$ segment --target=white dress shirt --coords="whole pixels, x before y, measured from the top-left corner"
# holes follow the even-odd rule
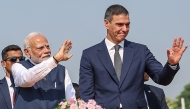
[[[109,53],[110,57],[112,61],[114,67],[114,60],[115,48],[113,47],[117,44],[115,44],[107,39],[106,37],[105,39],[105,43]],[[120,45],[119,53],[121,58],[122,63],[123,61],[123,51],[124,45],[124,41],[120,42],[118,45]]]
[[[27,69],[22,65],[19,63],[17,63],[13,64],[12,69],[12,73],[14,80],[15,86],[18,87],[31,87],[37,82],[45,77],[51,70],[57,66],[57,65],[54,61],[53,57],[50,58],[44,61],[39,64],[35,64],[32,60],[29,59],[31,63],[35,65],[34,67]],[[72,84],[71,80],[68,73],[67,69],[65,69],[65,90],[66,100],[68,100],[72,98],[76,99],[75,96],[75,91]],[[56,88],[56,84],[55,82],[55,86]]]
[[[147,98],[145,91],[144,90],[145,101],[146,99],[148,109],[149,109],[149,106]]]
[[[115,44],[107,39],[106,37],[105,39],[105,43],[108,50],[108,52],[110,56],[113,66],[114,66],[114,60],[115,48],[113,47],[117,44]],[[124,40],[117,45],[121,45],[120,46],[119,52],[121,59],[122,63],[123,61],[123,52],[124,44]],[[120,108],[122,108],[122,104],[120,102]]]
[[[9,79],[6,75],[6,79],[9,91],[11,101],[12,107],[13,109],[13,93],[14,91],[10,78]]]

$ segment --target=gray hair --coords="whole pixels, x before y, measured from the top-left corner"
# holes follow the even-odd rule
[[[38,32],[32,32],[25,38],[24,43],[24,48],[26,48],[30,47],[29,42],[30,38],[32,38],[32,37],[40,35],[40,36],[44,36],[44,35]]]

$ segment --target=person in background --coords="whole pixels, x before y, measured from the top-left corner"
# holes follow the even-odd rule
[[[104,108],[109,109],[120,109],[118,108],[127,109],[147,109],[147,104],[144,95],[144,72],[147,72],[153,80],[155,82],[162,85],[166,85],[170,84],[179,69],[179,62],[184,52],[187,48],[187,46],[183,47],[184,40],[180,37],[181,38],[174,39],[172,48],[167,50],[167,54],[168,58],[163,68],[162,64],[158,61],[157,61],[146,45],[141,44],[129,41],[125,39],[129,32],[130,27],[130,23],[129,12],[121,5],[116,4],[108,7],[105,13],[104,22],[105,27],[107,30],[107,34],[105,39],[101,42],[95,45],[84,50],[81,57],[79,79],[79,90],[80,96],[84,101],[88,101],[89,99],[93,99],[100,105]]]
[[[0,80],[0,108],[3,109],[13,109],[14,99],[14,84],[12,80],[11,79],[11,68],[13,64],[20,61],[24,61],[25,59],[25,57],[24,57],[20,47],[17,45],[9,45],[3,49],[1,53],[2,59],[1,64],[5,72],[5,76],[6,75],[3,79]]]
[[[80,100],[79,89],[79,85],[76,83],[72,83],[75,90],[75,96],[77,100]]]
[[[58,52],[54,55],[51,58],[51,50],[47,40],[45,36],[40,33],[36,32],[32,32],[25,38],[24,43],[24,51],[25,55],[29,58],[25,61],[22,61],[18,63],[13,64],[12,69],[12,73],[14,80],[15,85],[17,94],[14,109],[52,109],[58,105],[58,103],[64,99],[68,100],[71,99],[76,99],[75,96],[75,91],[72,85],[67,69],[63,66],[59,64],[57,64],[61,61],[65,61],[71,58],[73,54],[68,54],[68,53],[72,47],[72,43],[70,40],[66,40],[62,45]]]
[[[163,89],[150,85],[146,84],[144,84],[145,98],[146,98],[149,109],[169,109],[165,99],[165,95]],[[145,71],[144,76],[144,82],[148,81],[149,80],[149,76]]]

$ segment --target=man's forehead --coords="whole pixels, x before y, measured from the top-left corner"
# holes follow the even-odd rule
[[[11,50],[7,52],[7,56],[21,56],[22,55],[22,51],[20,50]]]
[[[30,42],[34,42],[47,41],[46,37],[42,35],[36,35],[38,36],[34,36],[28,40],[30,40]]]
[[[124,14],[120,14],[118,15],[113,15],[112,17],[112,21],[115,20],[128,20],[130,23],[129,15]]]
[[[48,46],[49,44],[48,43],[44,44],[39,44],[41,43],[37,44],[36,43],[36,47]]]
[[[30,39],[30,42],[31,46],[36,46],[34,47],[38,46],[41,46],[48,45],[48,43],[47,39],[43,36],[34,36],[34,37]]]

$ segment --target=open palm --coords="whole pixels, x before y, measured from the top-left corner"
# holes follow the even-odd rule
[[[183,47],[184,39],[181,38],[183,37],[178,37],[180,38],[174,38],[173,44],[171,49],[168,49],[167,52],[168,60],[169,64],[174,65],[178,64],[183,54],[187,48],[189,46],[184,46],[186,47],[182,48]]]
[[[54,57],[56,60],[56,61],[60,62],[61,61],[65,61],[69,59],[73,56],[72,54],[68,54],[68,53],[71,49],[72,48],[72,44],[71,40],[68,40],[64,41],[64,42],[58,52],[58,53],[55,54]]]

